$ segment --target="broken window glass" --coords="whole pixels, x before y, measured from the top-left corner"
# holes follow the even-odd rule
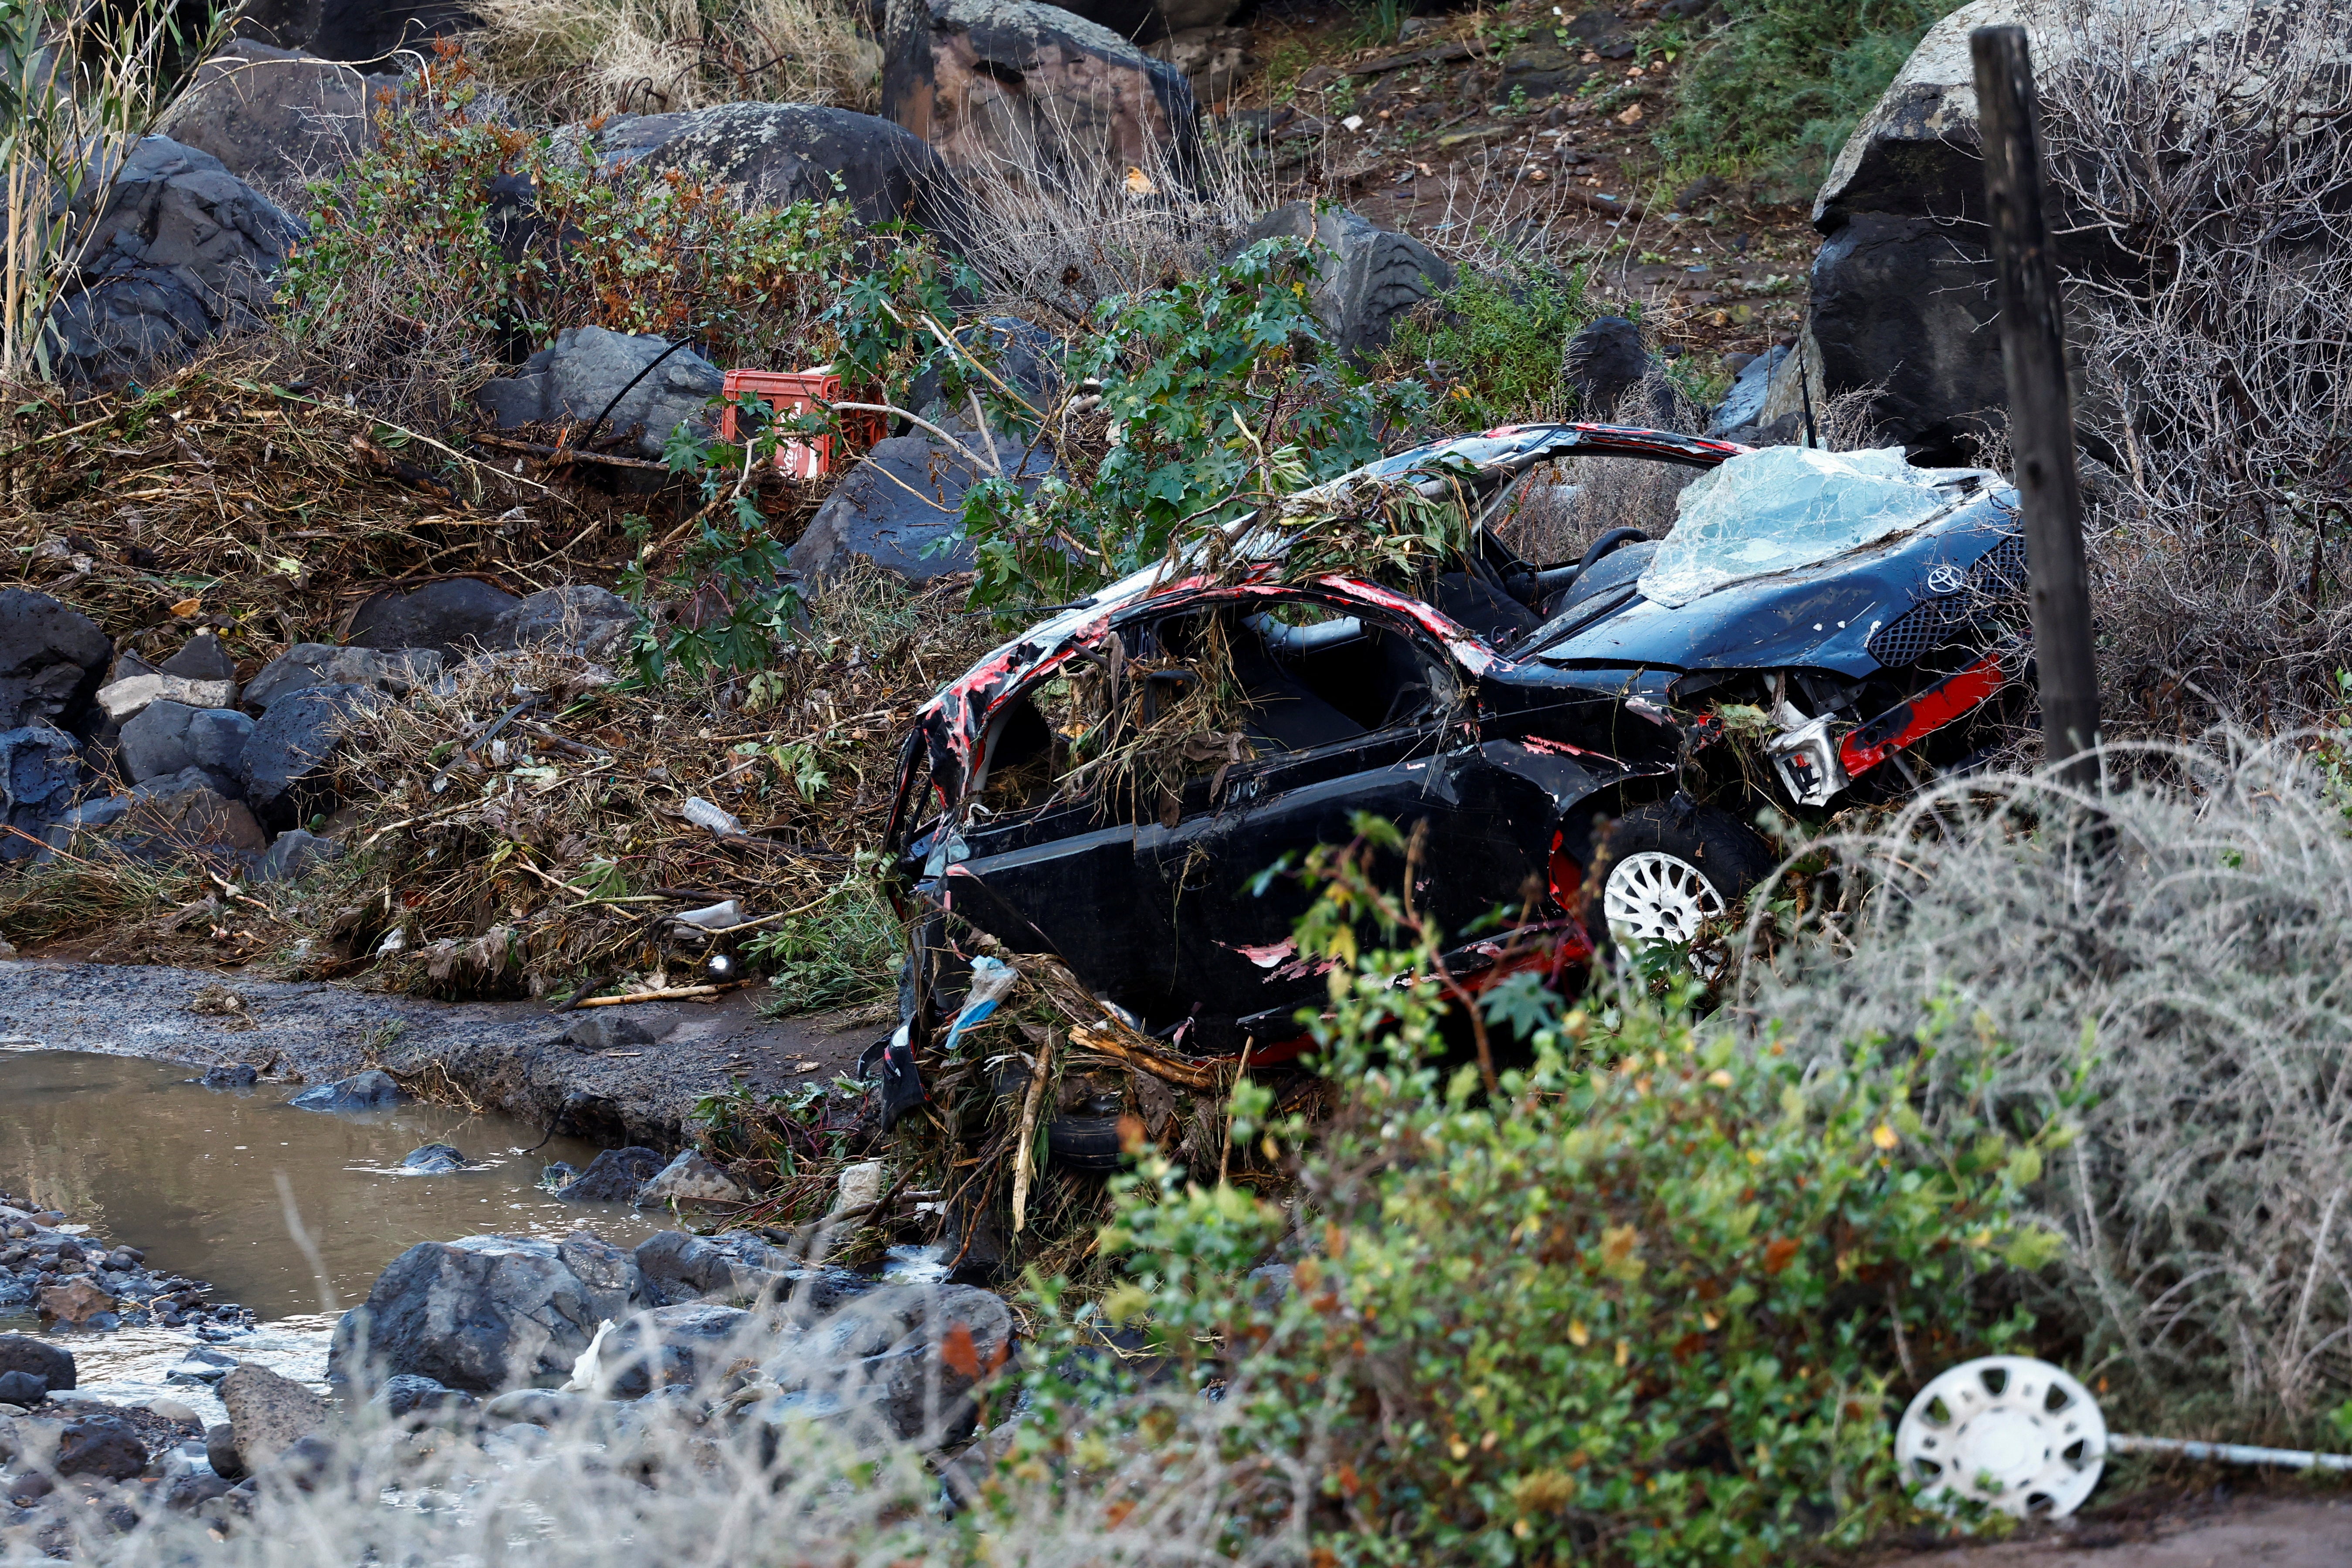
[[[1638,582],[1643,597],[1676,608],[1732,584],[1813,565],[1918,526],[1948,509],[1991,475],[1980,469],[1912,468],[1899,447],[1838,453],[1795,447],[1773,447],[1734,457],[1689,484],[1679,496],[1675,522]]]

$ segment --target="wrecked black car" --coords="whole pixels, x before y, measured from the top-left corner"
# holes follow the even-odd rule
[[[1296,1015],[1322,987],[1291,942],[1308,889],[1260,873],[1318,843],[1345,842],[1358,811],[1427,827],[1420,897],[1449,931],[1485,931],[1455,954],[1457,976],[1533,962],[1581,966],[1596,942],[1686,943],[1771,870],[1777,857],[1752,826],[1763,806],[1802,820],[1850,803],[1890,799],[1979,759],[2025,700],[2025,559],[2012,494],[1990,472],[1909,468],[1899,453],[1759,449],[1653,430],[1563,423],[1507,427],[1393,456],[1237,526],[1216,568],[1198,549],[1099,591],[994,651],[919,710],[908,741],[886,847],[895,896],[915,933],[901,1048],[934,1040],[983,932],[1013,952],[1048,952],[1171,1051],[1272,1065],[1305,1050]],[[1705,469],[1683,489],[1664,538],[1613,527],[1569,563],[1523,560],[1498,537],[1519,487],[1543,464],[1598,456]],[[1407,581],[1300,564],[1297,520],[1339,513],[1383,492],[1459,510],[1461,548]]]

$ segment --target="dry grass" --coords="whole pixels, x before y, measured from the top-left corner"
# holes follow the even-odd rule
[[[2080,421],[2108,458],[2113,477],[2095,493],[2092,561],[2110,728],[2181,739],[2221,720],[2263,729],[2301,724],[2331,698],[2334,673],[2352,659],[2352,224],[2341,197],[2352,182],[2352,146],[2341,124],[2347,53],[2341,10],[2315,5],[2212,10],[2175,0],[2133,0],[2074,8],[2053,25],[2070,29],[2070,59],[2044,85],[2053,171],[2080,237],[2097,236],[2109,256],[2072,280],[2068,302],[2089,385]],[[2159,57],[2148,39],[2174,40]]]
[[[481,26],[469,38],[469,49],[514,103],[561,122],[603,115],[662,112],[743,100],[833,104],[869,113],[879,108],[880,50],[863,26],[861,10],[843,0],[483,0],[475,8]]]
[[[1740,1005],[1748,1018],[1777,1021],[1780,1039],[1830,1058],[1839,1044],[1875,1036],[1935,1050],[1937,1087],[1926,1113],[1968,1100],[2021,1130],[2059,1117],[2080,1124],[2081,1138],[2041,1176],[2038,1196],[2072,1244],[2063,1274],[2027,1300],[2060,1335],[2082,1337],[2069,1369],[2086,1380],[2113,1379],[2124,1409],[2175,1436],[2313,1434],[2312,1421],[2352,1391],[2352,848],[2342,789],[2294,746],[2245,744],[2222,736],[2201,747],[2110,747],[2104,763],[2117,789],[2095,805],[2039,777],[2004,774],[1933,789],[1885,822],[1834,835],[1811,847],[1847,876],[1844,905],[1820,917],[1824,940],[1784,948],[1748,969]]]
[[[734,936],[730,947],[797,919],[813,928],[873,901],[858,853],[876,840],[893,793],[897,749],[913,710],[993,640],[986,618],[956,613],[964,583],[954,579],[915,595],[872,573],[833,583],[773,668],[745,679],[672,677],[653,689],[614,684],[614,669],[557,645],[467,661],[447,692],[421,692],[360,721],[340,782],[346,796],[364,804],[352,854],[339,868],[335,946],[313,962],[338,973],[377,958],[369,978],[386,988],[470,995],[691,983],[709,942],[677,937],[668,916],[735,897],[755,926]],[[683,819],[689,798],[711,803],[740,818],[742,832],[721,835]],[[402,889],[396,907],[362,895],[389,885]],[[887,970],[868,978],[867,994],[890,983]]]
[[[990,307],[1066,331],[1076,331],[1105,299],[1167,288],[1208,270],[1257,217],[1306,189],[1287,192],[1261,162],[1212,142],[1196,166],[1180,166],[1172,145],[1155,140],[1140,166],[1090,170],[1108,177],[1055,178],[1041,173],[1042,159],[1003,155],[963,171],[961,177],[975,210],[967,256],[988,282]]]

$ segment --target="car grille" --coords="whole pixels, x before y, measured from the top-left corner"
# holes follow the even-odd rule
[[[1866,651],[1881,665],[1894,669],[1917,663],[1931,652],[1959,640],[1959,634],[1979,626],[1990,616],[2022,605],[2028,587],[2027,552],[2021,534],[2009,534],[1977,561],[1957,590],[1919,603],[1872,634],[1865,644]]]

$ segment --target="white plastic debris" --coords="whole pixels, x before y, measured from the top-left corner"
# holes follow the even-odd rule
[[[744,833],[740,818],[712,803],[698,797],[688,797],[684,804],[681,814],[688,822],[723,837],[740,837]]]
[[[828,1214],[840,1215],[853,1209],[869,1208],[881,1198],[887,1177],[887,1168],[881,1161],[866,1161],[845,1166],[838,1176],[836,1199]]]
[[[951,1025],[944,1047],[945,1052],[953,1053],[962,1031],[986,1019],[1019,979],[1019,971],[1000,960],[983,955],[972,960],[972,979],[964,1001]]]
[[[615,1326],[611,1320],[604,1320],[599,1323],[583,1352],[575,1360],[570,1379],[562,1386],[560,1392],[579,1392],[600,1394],[599,1360],[601,1346]]]
[[[742,906],[739,900],[730,899],[713,905],[676,914],[673,918],[675,924],[704,931],[714,931],[742,924],[745,917]]]
[[[1984,470],[1921,468],[1909,466],[1900,447],[1838,454],[1802,447],[1771,447],[1734,457],[1690,483],[1677,499],[1676,521],[1639,580],[1640,593],[1651,601],[1676,608],[1735,583],[1813,565],[1924,523],[1964,498],[1970,481],[1991,482],[1997,478]]]

